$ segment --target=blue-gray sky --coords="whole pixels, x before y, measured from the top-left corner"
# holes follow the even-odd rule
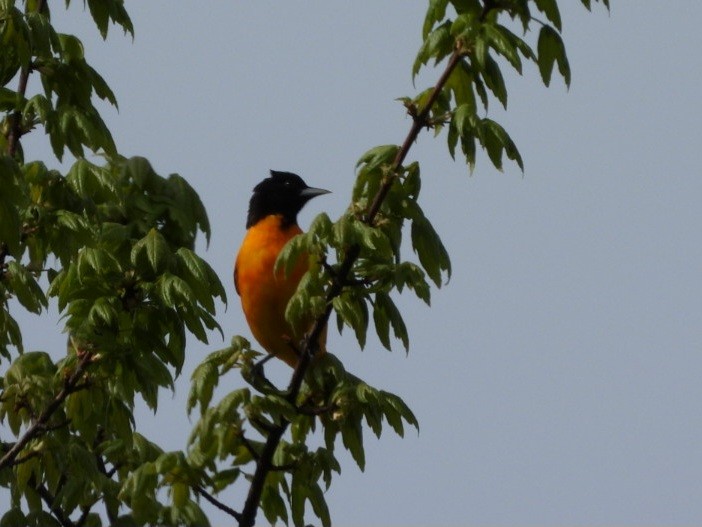
[[[558,78],[545,90],[533,65],[520,77],[508,75],[509,105],[506,115],[493,103],[490,115],[504,124],[521,150],[527,168],[523,177],[515,165],[498,174],[483,156],[471,178],[463,164],[449,160],[444,137],[423,136],[409,156],[423,165],[423,207],[443,238],[453,260],[454,275],[447,287],[434,292],[430,310],[409,296],[400,302],[411,332],[411,354],[382,352],[373,340],[362,354],[350,333],[332,337],[330,347],[359,377],[402,396],[418,415],[422,431],[399,440],[389,432],[379,440],[366,436],[367,469],[362,474],[347,455],[327,497],[335,525],[694,524],[702,518],[702,285],[700,141],[702,61],[696,56],[702,47],[700,2],[614,2],[611,14],[598,5],[590,15],[578,2],[563,1],[564,37],[574,76],[569,92]],[[137,33],[134,41],[114,31],[104,45],[78,1],[66,17],[58,3],[53,9],[58,29],[82,36],[88,58],[117,92],[121,112],[106,109],[105,117],[122,154],[147,156],[159,173],[180,172],[199,190],[210,215],[214,234],[206,256],[227,285],[230,304],[218,317],[226,335],[249,335],[230,278],[233,258],[242,237],[250,190],[271,168],[298,172],[311,185],[329,188],[335,194],[312,201],[300,218],[303,226],[322,209],[335,218],[347,207],[357,158],[372,145],[402,142],[410,123],[396,97],[414,94],[409,70],[419,43],[425,2],[210,2],[206,6],[182,1],[127,2]],[[191,425],[183,414],[189,374],[205,353],[223,345],[215,334],[209,347],[193,344],[175,397],[164,391],[157,416],[140,407],[137,421],[146,434],[168,449],[184,448]],[[63,344],[55,320],[26,335],[27,348],[49,349]],[[24,146],[28,158],[48,156],[45,138],[39,134]],[[429,70],[417,80],[417,89],[428,87],[440,72]],[[214,525],[230,525],[230,519],[212,512]]]

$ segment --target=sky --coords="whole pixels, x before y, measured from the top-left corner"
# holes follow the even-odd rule
[[[574,77],[569,91],[556,76],[549,90],[542,85],[535,65],[526,66],[523,77],[506,75],[509,98],[507,113],[493,103],[488,114],[508,129],[525,160],[525,172],[510,164],[499,174],[482,155],[473,174],[448,155],[444,136],[422,135],[408,157],[421,163],[423,180],[421,204],[446,245],[453,262],[453,277],[443,289],[433,291],[431,309],[409,295],[398,302],[410,330],[411,351],[387,353],[373,339],[361,353],[351,332],[330,336],[329,348],[358,376],[403,398],[415,412],[422,428],[400,440],[388,430],[381,439],[366,435],[366,470],[362,474],[348,455],[341,455],[342,471],[326,495],[335,526],[698,524],[702,515],[702,271],[700,145],[702,60],[701,3],[688,0],[674,2],[613,0],[611,14],[598,4],[590,14],[578,2],[562,1],[564,37]],[[227,340],[235,333],[250,337],[231,281],[232,263],[242,237],[250,190],[273,169],[297,172],[311,185],[334,191],[311,202],[299,217],[303,229],[319,211],[338,218],[348,205],[357,158],[374,145],[402,142],[412,122],[395,99],[431,86],[440,73],[430,68],[412,86],[411,65],[419,45],[424,2],[209,2],[206,7],[179,0],[126,3],[135,25],[135,40],[113,30],[104,44],[79,1],[65,14],[59,4],[53,6],[55,27],[83,38],[88,59],[118,95],[119,113],[106,107],[103,115],[122,154],[147,156],[159,174],[180,173],[199,191],[209,213],[214,235],[205,255],[228,288],[229,306],[217,314]],[[157,416],[141,405],[136,416],[141,431],[167,449],[184,449],[192,423],[184,414],[190,372],[207,353],[225,345],[215,333],[207,347],[191,340],[186,367],[174,395],[163,391]],[[53,349],[61,329],[55,318],[22,318],[27,349]],[[24,144],[27,158],[49,158],[46,138],[37,133]],[[205,506],[215,525],[231,525],[230,519]],[[231,376],[231,390],[243,382]]]

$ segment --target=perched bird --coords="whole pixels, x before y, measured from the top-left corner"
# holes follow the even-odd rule
[[[241,299],[242,307],[248,324],[255,338],[268,353],[282,360],[294,368],[298,362],[298,357],[290,343],[297,343],[311,327],[311,320],[299,327],[293,328],[285,319],[286,307],[300,280],[308,268],[308,259],[302,256],[287,277],[282,269],[274,274],[274,265],[281,250],[290,239],[303,232],[297,224],[297,214],[310,199],[330,192],[323,189],[309,187],[298,175],[271,170],[270,176],[255,186],[250,201],[246,225],[247,231],[237,256],[234,271],[235,288]],[[320,337],[320,351],[324,352],[326,335]]]

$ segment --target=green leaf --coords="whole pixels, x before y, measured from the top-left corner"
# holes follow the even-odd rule
[[[98,97],[111,103],[116,108],[118,108],[118,104],[114,94],[101,75],[94,69],[90,66],[86,64],[86,69],[90,78],[90,81]],[[98,3],[103,3],[98,0],[91,0],[94,1],[98,1]]]
[[[50,101],[42,94],[37,94],[30,98],[24,107],[23,114],[26,117],[36,115],[41,123],[46,125],[50,123],[53,118],[54,114],[53,108]]]
[[[87,321],[97,327],[103,327],[116,328],[118,325],[118,312],[122,309],[118,298],[114,297],[100,297],[95,301],[88,314]]]
[[[288,518],[287,509],[278,489],[276,485],[266,484],[263,489],[260,505],[268,522],[272,525],[277,524],[276,520],[280,519],[287,524]]]
[[[495,24],[485,24],[483,27],[485,32],[485,36],[493,49],[507,60],[520,75],[522,72],[522,64],[515,41],[517,37],[511,33],[508,29],[503,26]]]
[[[156,190],[157,185],[162,179],[155,172],[147,159],[139,156],[134,156],[124,162],[122,168],[126,176],[134,181],[138,188],[144,190]]]
[[[554,63],[558,65],[558,69],[564,79],[566,86],[570,85],[571,76],[570,69],[564,45],[560,35],[550,26],[543,26],[540,31],[537,45],[538,59],[538,65],[544,84],[549,86],[553,69]]]
[[[39,57],[52,57],[52,46],[55,50],[58,43],[58,37],[50,23],[49,18],[46,14],[33,11],[25,14],[28,26],[30,30],[32,44],[34,53]]]
[[[412,244],[414,250],[418,256],[420,263],[437,287],[440,287],[442,283],[442,274],[445,272],[449,280],[451,275],[451,265],[448,253],[438,235],[431,224],[419,210],[412,218],[411,234]]]
[[[27,519],[20,507],[14,507],[5,512],[0,521],[0,527],[14,527],[21,526],[29,524]]]
[[[451,21],[446,21],[431,32],[424,40],[418,52],[412,68],[412,77],[415,78],[422,66],[426,64],[433,57],[436,65],[453,51],[453,39],[451,35]]]
[[[359,346],[363,349],[365,345],[368,322],[368,312],[365,298],[354,294],[349,291],[345,291],[340,295],[334,298],[332,302],[334,309],[341,317],[345,324],[354,330]]]
[[[306,234],[302,234],[296,236],[289,240],[277,256],[274,266],[274,272],[278,273],[282,270],[285,276],[290,276],[294,269],[302,262],[306,259],[308,249],[310,248],[310,237]]]
[[[400,312],[391,298],[387,293],[377,293],[375,297],[373,317],[377,332],[382,344],[389,350],[391,349],[389,338],[389,326],[392,327],[394,336],[401,341],[406,351],[409,351],[409,338],[406,326]]]
[[[178,268],[178,274],[186,280],[195,293],[198,300],[210,313],[214,313],[215,309],[213,300],[213,296],[218,297],[226,303],[226,293],[222,284],[214,271],[205,260],[201,258],[194,252],[187,248],[181,247],[175,252],[175,257]]]
[[[169,268],[172,257],[171,251],[163,235],[153,227],[146,236],[133,245],[131,256],[132,265],[133,264],[139,272],[147,272],[156,275],[160,275]]]
[[[341,426],[342,442],[345,448],[351,453],[352,457],[362,472],[365,468],[365,454],[363,444],[362,427],[360,421],[345,421]]]
[[[326,213],[319,213],[312,221],[307,231],[311,239],[318,243],[323,243],[328,242],[332,235],[333,225],[329,217]]]
[[[507,108],[507,92],[503,77],[499,67],[495,60],[488,55],[485,60],[484,68],[481,73],[486,85],[500,102],[505,109]]]
[[[506,153],[508,158],[516,162],[522,171],[524,170],[523,160],[516,146],[503,127],[496,122],[489,119],[483,119],[482,123],[483,135],[483,144],[487,151],[490,158],[494,165],[498,170],[502,170],[502,151]]]
[[[7,268],[5,278],[9,286],[10,291],[16,295],[18,301],[29,311],[35,313],[41,313],[42,307],[48,307],[47,299],[44,293],[34,277],[24,266],[13,260],[7,263]]]
[[[22,108],[25,104],[25,101],[23,97],[15,91],[5,87],[0,87],[0,111],[9,112],[14,110],[18,108]]]
[[[546,17],[558,30],[559,32],[562,31],[562,25],[561,18],[558,6],[556,0],[534,0],[537,7]]]
[[[425,17],[422,30],[422,38],[426,39],[429,34],[436,24],[440,22],[445,18],[446,8],[448,4],[448,0],[430,0]]]
[[[382,145],[373,148],[364,153],[359,159],[356,165],[356,167],[363,165],[363,169],[367,171],[371,171],[386,164],[391,164],[399,151],[399,147],[396,145]]]
[[[107,250],[85,247],[78,255],[75,268],[78,274],[79,281],[89,276],[96,275],[118,275],[121,271],[121,265]]]
[[[68,63],[77,62],[84,62],[84,49],[81,41],[73,35],[65,34],[58,34],[58,37],[61,48],[62,59]]]
[[[309,490],[310,494],[309,500],[315,514],[322,522],[322,527],[331,527],[331,519],[328,507],[322,490],[318,484],[315,483],[311,485]]]
[[[473,73],[465,60],[462,60],[451,73],[447,81],[446,86],[453,94],[456,106],[467,105],[474,113],[476,110],[475,94],[473,90]]]

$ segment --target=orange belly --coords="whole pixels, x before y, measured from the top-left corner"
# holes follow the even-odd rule
[[[293,343],[297,343],[309,329],[310,323],[300,328],[294,328],[285,320],[285,309],[298,284],[308,267],[307,259],[302,257],[288,277],[281,270],[277,274],[273,271],[275,262],[280,251],[291,238],[302,232],[298,225],[294,225],[281,229],[281,216],[268,216],[248,229],[236,259],[234,279],[237,291],[241,298],[242,307],[248,324],[255,338],[264,349],[293,367],[298,363],[298,356],[287,341],[291,338]],[[320,339],[320,350],[324,349],[324,339]]]

